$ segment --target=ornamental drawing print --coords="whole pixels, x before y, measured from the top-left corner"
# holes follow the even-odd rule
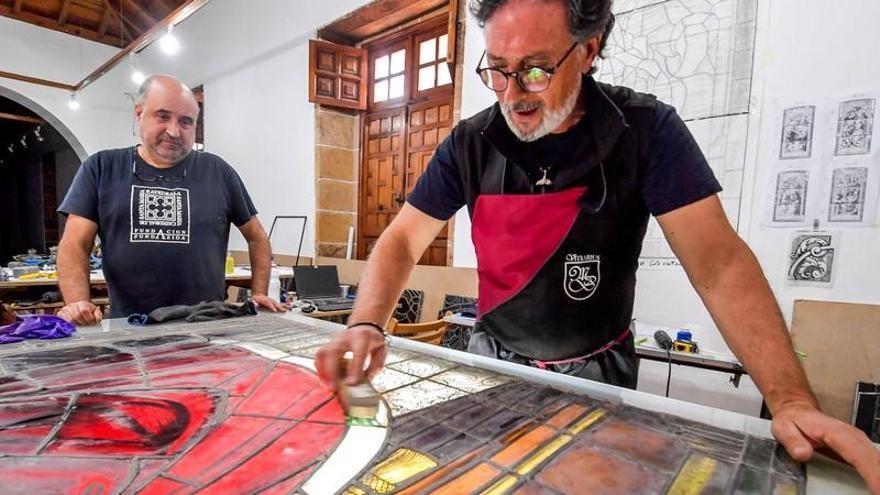
[[[784,109],[779,159],[787,159],[810,158],[813,136],[815,112],[815,106],[809,105]]]
[[[781,172],[777,176],[777,182],[774,200],[773,217],[773,222],[802,222],[805,218],[806,202],[809,178],[809,172],[805,170],[794,170]]]
[[[868,179],[868,167],[846,167],[833,170],[833,175],[829,205],[828,222],[861,222],[864,217]]]
[[[788,261],[787,281],[789,285],[813,285],[830,287],[833,282],[834,259],[839,235],[831,232],[815,231],[811,232],[797,231],[793,235]]]
[[[190,240],[190,211],[189,190],[184,188],[177,188],[173,189],[154,187],[146,187],[133,185],[131,191],[130,216],[130,242],[180,243],[188,244]]]
[[[835,152],[836,156],[867,154],[871,152],[871,145],[873,130],[875,106],[875,99],[855,99],[841,102],[839,109]]]

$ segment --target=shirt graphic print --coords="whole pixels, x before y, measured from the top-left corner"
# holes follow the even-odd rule
[[[146,242],[190,244],[190,213],[189,190],[184,188],[171,189],[156,187],[148,187],[132,185],[130,210],[131,216],[130,229],[130,242]]]

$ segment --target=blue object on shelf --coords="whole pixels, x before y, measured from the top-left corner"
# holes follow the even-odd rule
[[[690,331],[684,330],[679,330],[677,333],[676,340],[682,341],[689,342],[692,340],[692,335]]]

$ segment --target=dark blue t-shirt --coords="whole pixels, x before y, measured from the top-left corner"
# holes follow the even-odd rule
[[[656,106],[654,127],[649,149],[649,160],[643,180],[641,199],[655,217],[718,193],[721,188],[694,138],[673,107],[658,101]],[[407,199],[410,204],[434,218],[446,221],[459,209],[466,204],[459,168],[455,164],[455,150],[451,135],[440,144],[426,170]],[[564,162],[568,156],[567,150],[573,149],[573,140],[580,139],[580,135],[574,127],[565,133],[548,135],[532,143],[520,143],[517,162],[533,180],[541,176],[535,161],[539,158],[545,163]],[[577,163],[559,163],[563,166],[577,166]],[[585,123],[585,119],[575,126]]]
[[[58,211],[84,217],[97,223],[103,251],[103,269],[109,290],[111,317],[123,317],[133,313],[146,313],[160,307],[225,299],[225,259],[231,222],[238,227],[248,222],[257,212],[239,176],[224,160],[212,154],[193,151],[180,163],[169,169],[155,168],[143,161],[133,147],[98,152],[83,163]],[[156,180],[157,174],[168,180]]]

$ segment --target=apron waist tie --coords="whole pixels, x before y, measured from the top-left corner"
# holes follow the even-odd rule
[[[539,360],[529,360],[529,363],[540,369],[545,370],[551,365],[557,365],[572,364],[584,362],[597,355],[603,353],[622,342],[630,335],[630,329],[628,326],[618,337],[611,341],[610,341],[598,349],[586,355],[560,360],[545,361]]]

